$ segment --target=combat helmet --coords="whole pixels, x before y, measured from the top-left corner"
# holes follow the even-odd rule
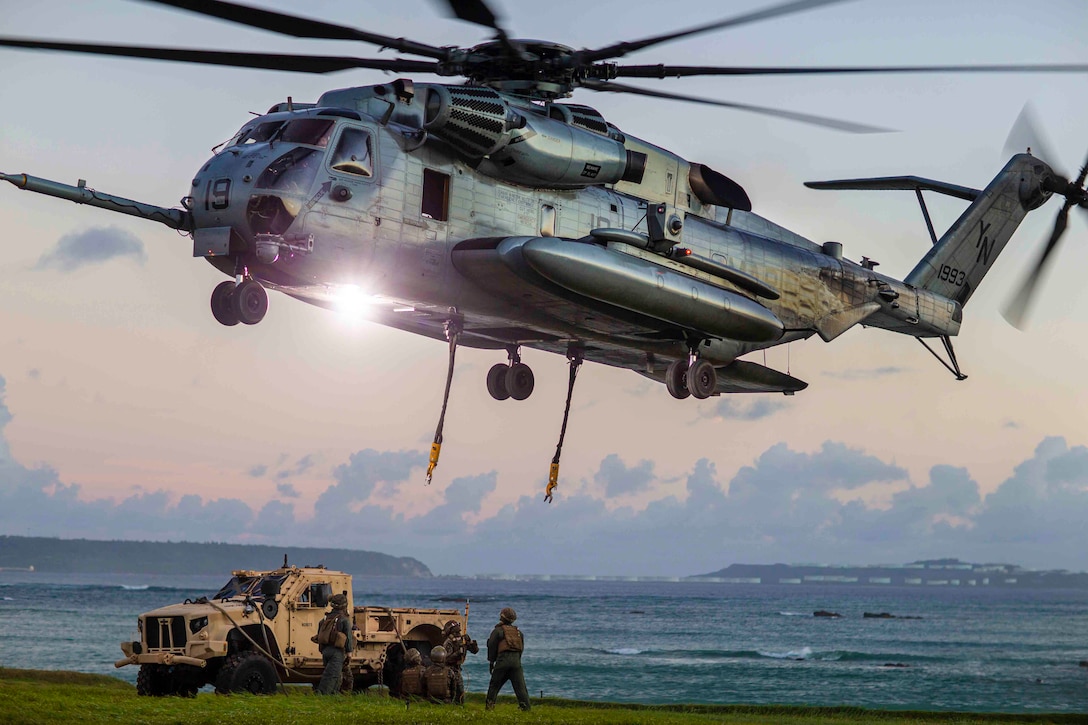
[[[409,649],[405,655],[405,661],[408,667],[419,666],[422,662],[422,658],[418,649],[412,648],[414,649]]]
[[[447,637],[459,633],[461,628],[460,622],[456,620],[449,620],[445,625],[443,629],[443,636]]]
[[[330,606],[334,609],[342,609],[347,607],[347,599],[346,595],[341,593],[342,594],[336,594],[330,597],[328,601]]]
[[[517,619],[517,615],[514,609],[510,607],[504,607],[500,613],[500,619],[503,624],[512,624]]]
[[[436,646],[431,651],[430,658],[433,663],[437,665],[445,665],[447,658],[447,652],[443,646]]]

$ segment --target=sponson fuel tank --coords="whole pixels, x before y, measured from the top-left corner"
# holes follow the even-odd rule
[[[749,298],[655,263],[594,244],[569,241],[556,238],[531,238],[519,245],[522,257],[527,264],[550,281],[573,292],[667,322],[684,320],[684,327],[713,336],[746,342],[765,342],[778,340],[783,335],[783,324],[771,311]]]

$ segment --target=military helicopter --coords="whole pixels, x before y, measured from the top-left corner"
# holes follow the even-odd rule
[[[312,103],[280,102],[247,123],[198,170],[180,208],[170,209],[22,174],[0,174],[17,187],[158,222],[191,235],[195,252],[229,277],[211,292],[211,312],[222,325],[258,324],[268,311],[268,288],[323,308],[365,294],[379,323],[449,343],[449,371],[427,476],[438,463],[456,348],[462,345],[505,353],[488,372],[485,386],[495,400],[525,400],[534,390],[534,374],[520,357],[523,346],[562,354],[570,364],[565,412],[545,497],[552,500],[577,371],[584,360],[632,370],[661,383],[677,400],[743,392],[795,394],[807,383],[741,356],[816,335],[828,343],[858,324],[916,337],[959,379],[964,379],[952,345],[966,304],[1026,214],[1057,194],[1065,199],[1050,239],[1017,304],[1020,311],[1063,232],[1072,206],[1088,208],[1084,184],[1088,166],[1071,182],[1038,157],[1018,152],[983,190],[908,176],[810,183],[816,189],[911,189],[918,197],[934,245],[903,281],[881,274],[870,259],[846,260],[838,243],[816,244],[756,214],[745,188],[720,172],[626,133],[589,106],[564,102],[577,88],[717,105],[852,132],[877,130],[858,123],[625,85],[618,78],[932,72],[1086,72],[1088,65],[1029,65],[763,68],[618,64],[614,59],[671,40],[817,9],[843,0],[799,0],[679,31],[587,50],[513,37],[483,0],[449,0],[454,16],[492,30],[493,39],[469,48],[441,47],[220,0],[144,0],[294,37],[361,41],[429,60],[359,58],[173,49],[0,38],[0,46],[315,73],[359,68],[460,78],[464,83],[421,83],[405,77],[379,84],[328,91]],[[922,196],[926,190],[971,202],[959,219],[938,238]],[[940,339],[947,360],[925,344]]]

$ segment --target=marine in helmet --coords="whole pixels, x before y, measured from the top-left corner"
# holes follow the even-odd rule
[[[453,671],[447,664],[447,652],[443,646],[435,646],[430,653],[431,664],[424,672],[426,694],[429,699],[436,702],[445,703],[453,702],[454,692],[454,678]]]
[[[504,607],[500,613],[500,619],[487,640],[487,653],[491,675],[486,701],[487,709],[493,709],[499,692],[505,683],[509,681],[513,687],[520,709],[527,711],[531,707],[522,667],[521,658],[524,647],[524,639],[522,633],[513,623],[517,618],[516,612],[510,607]]]
[[[405,655],[405,668],[401,674],[399,694],[406,699],[413,697],[421,697],[425,695],[424,672],[421,655],[418,649],[408,649]]]
[[[444,641],[443,646],[446,652],[446,663],[454,673],[454,686],[453,701],[463,705],[465,695],[462,671],[462,667],[468,652],[475,654],[479,652],[478,643],[461,632],[461,624],[456,620],[449,620],[443,630]]]
[[[341,689],[342,673],[347,655],[353,650],[353,642],[351,617],[347,610],[348,602],[346,594],[340,593],[329,598],[330,610],[319,625],[317,634],[314,639],[319,646],[322,655],[324,670],[321,679],[316,688],[316,694],[336,694]]]

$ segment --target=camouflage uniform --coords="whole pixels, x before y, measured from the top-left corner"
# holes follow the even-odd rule
[[[430,656],[432,663],[424,672],[424,679],[427,696],[432,701],[442,703],[454,702],[455,690],[454,672],[446,663],[446,652],[442,646],[437,646],[432,649]]]
[[[320,646],[324,667],[322,677],[315,690],[317,694],[335,694],[340,690],[343,670],[347,654],[353,650],[353,637],[351,617],[347,611],[347,598],[342,594],[338,594],[331,597],[329,602],[332,607],[331,611],[325,615],[326,620],[336,618],[336,631],[345,634],[345,646],[341,648],[333,645],[324,645]]]
[[[418,650],[413,648],[407,651],[404,657],[405,667],[400,675],[397,690],[398,695],[406,699],[414,696],[419,697],[425,695],[424,678],[423,680],[424,670],[421,656]]]
[[[500,612],[500,622],[496,625],[488,639],[487,645],[488,657],[491,673],[491,678],[486,699],[486,706],[489,710],[494,707],[499,691],[508,680],[513,687],[520,709],[528,711],[531,707],[521,662],[523,647],[523,634],[512,624],[516,619],[516,614],[512,608],[507,607]]]
[[[454,702],[464,704],[465,695],[462,668],[468,652],[475,654],[480,651],[476,641],[461,633],[459,623],[452,620],[446,624],[443,632],[446,637],[443,646],[447,654],[446,662],[453,672],[454,678]]]

